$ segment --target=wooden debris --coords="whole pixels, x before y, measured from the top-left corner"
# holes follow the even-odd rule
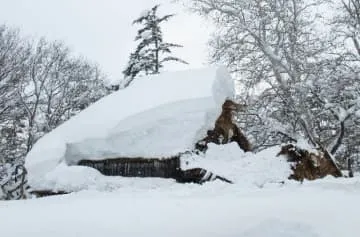
[[[42,197],[52,196],[56,195],[60,195],[69,194],[69,192],[64,191],[60,191],[44,190],[33,190],[29,193],[33,195],[34,195],[39,198]]]
[[[236,142],[239,146],[242,149],[246,152],[252,150],[251,145],[247,138],[246,138],[241,130],[234,122],[234,116],[236,112],[244,110],[247,105],[241,105],[236,103],[231,100],[226,100],[222,107],[222,112],[218,118],[215,123],[215,129],[207,131],[207,136],[203,139],[199,141],[195,144],[195,149],[203,152],[207,150],[207,144],[209,143],[222,144],[226,144],[232,142]]]
[[[303,149],[299,148],[292,144],[284,145],[278,155],[283,155],[287,157],[287,161],[292,163],[291,168],[293,172],[289,177],[289,179],[293,179],[299,181],[303,181],[304,179],[311,180],[322,178],[328,175],[331,175],[335,177],[341,177],[342,173],[341,172],[332,159],[329,153],[324,149],[319,149],[316,153]]]
[[[220,180],[224,182],[230,183],[232,184],[233,182],[225,178],[212,173],[204,169],[200,168],[193,168],[195,169],[191,169],[182,171],[180,176],[175,178],[177,182],[184,183],[197,183],[201,184],[208,181]]]
[[[78,165],[91,167],[96,169],[105,175],[110,176],[137,177],[149,177],[172,178],[181,183],[198,183],[200,184],[208,181],[212,181],[217,179],[229,183],[233,183],[229,180],[213,173],[201,168],[197,168],[188,170],[181,170],[180,165],[180,157],[165,158],[161,159],[157,158],[121,158],[98,160],[94,161],[90,160],[81,160]]]

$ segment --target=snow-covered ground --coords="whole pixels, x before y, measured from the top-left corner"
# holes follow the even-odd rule
[[[203,185],[191,184],[180,184],[171,179],[107,177],[92,168],[76,166],[68,166],[81,159],[123,156],[166,156],[190,150],[193,145],[213,124],[223,101],[234,93],[231,79],[224,69],[209,69],[141,78],[128,88],[106,97],[93,105],[40,140],[26,158],[30,184],[36,188],[71,191],[68,195],[17,201],[0,201],[0,235],[7,237],[23,236],[30,237],[96,237],[100,236],[155,237],[168,236],[209,237],[353,237],[358,235],[360,207],[357,203],[360,199],[360,176],[353,179],[337,179],[329,177],[313,182],[298,183],[287,179],[291,171],[289,165],[283,157],[277,157],[280,147],[274,147],[255,154],[245,153],[234,143],[219,146],[210,143],[206,154],[185,153],[181,160],[183,169],[200,167],[231,180],[234,184],[225,183],[217,180]]]
[[[171,236],[208,237],[315,237],[349,237],[358,236],[360,207],[358,203],[360,196],[360,179],[340,179],[328,178],[320,181],[308,182],[302,184],[291,182],[283,184],[268,184],[260,188],[256,187],[250,188],[235,184],[228,184],[216,181],[202,185],[188,184],[178,184],[170,180],[131,178],[119,178],[119,182],[124,185],[120,188],[108,192],[92,190],[84,191],[67,195],[22,201],[14,201],[0,202],[0,230],[1,236],[12,237],[24,236],[31,237],[68,237],[73,236],[96,237],[100,236],[113,237],[123,236],[132,237],[167,237]]]

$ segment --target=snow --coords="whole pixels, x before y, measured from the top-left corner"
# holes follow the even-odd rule
[[[348,115],[348,111],[343,108],[339,106],[338,109],[338,115],[339,121],[344,122],[342,121],[346,121],[345,120]]]
[[[298,136],[300,137],[297,137],[297,141],[296,146],[297,147],[301,149],[306,150],[315,154],[318,154],[319,151],[315,148],[313,147],[315,146],[310,145],[308,141],[302,137]]]
[[[205,154],[183,153],[182,169],[203,168],[215,174],[231,180],[233,185],[217,180],[200,185],[176,183],[174,179],[108,177],[89,167],[69,166],[81,159],[120,156],[165,156],[191,150],[192,146],[213,124],[222,103],[228,97],[233,96],[232,80],[222,68],[204,70],[164,74],[157,76],[140,78],[128,88],[110,95],[93,105],[40,140],[26,158],[26,163],[29,173],[29,182],[34,189],[48,189],[72,192],[71,194],[44,198],[15,201],[0,201],[0,232],[2,236],[10,237],[25,236],[29,237],[98,236],[125,236],[138,237],[149,236],[244,237],[354,237],[358,231],[360,207],[357,203],[360,197],[360,176],[352,179],[326,177],[317,181],[300,183],[288,180],[291,170],[283,156],[276,156],[281,147],[272,147],[255,154],[243,152],[236,143],[222,145],[208,144],[209,148]],[[306,143],[300,142],[300,147],[309,147]]]
[[[144,39],[148,39],[152,37],[152,32],[150,31],[144,31],[143,33],[142,31],[141,38]]]
[[[170,157],[179,153],[193,149],[195,142],[200,139],[199,134],[205,136],[205,129],[200,132],[201,128],[205,126],[207,128],[211,126],[211,122],[208,125],[204,122],[208,111],[213,110],[213,100],[207,98],[203,99],[187,100],[160,106],[156,108],[136,114],[120,121],[118,125],[112,130],[106,138],[96,139],[86,139],[80,142],[68,144],[65,156],[66,164],[75,164],[79,161],[85,159],[95,160],[99,159],[117,157],[144,157],[153,158]],[[212,122],[216,120],[213,117]]]
[[[359,119],[360,117],[360,110],[359,110],[355,112],[355,117],[356,115]]]
[[[333,112],[335,112],[340,122],[344,122],[345,120],[349,118],[350,114],[351,115],[359,116],[359,111],[357,111],[359,102],[355,100],[353,105],[349,106],[348,110],[338,105],[332,104],[334,103],[329,103],[325,104],[325,108],[328,109],[332,109]]]
[[[261,187],[269,183],[278,184],[286,180],[290,173],[289,164],[281,157],[275,157],[281,148],[277,147],[255,154],[243,152],[236,143],[221,145],[209,144],[209,148],[206,154],[198,155],[191,153],[196,142],[205,137],[207,130],[213,127],[225,99],[234,96],[234,87],[232,79],[222,67],[204,70],[170,73],[157,76],[140,78],[129,87],[105,98],[93,105],[40,140],[26,158],[26,163],[29,173],[29,184],[36,189],[46,189],[66,191],[70,192],[84,190],[114,190],[128,186],[129,180],[119,177],[105,177],[92,168],[72,166],[84,159],[94,160],[107,158],[128,157],[164,158],[182,154],[182,169],[202,168],[228,179],[243,187]],[[161,182],[174,183],[173,179]]]
[[[234,88],[233,81],[227,70],[219,66],[214,68],[193,70],[179,72],[165,73],[158,75],[138,78],[127,88],[116,92],[100,100],[40,139],[26,157],[26,167],[29,172],[29,181],[38,180],[64,162],[68,164],[74,164],[80,159],[112,158],[118,156],[134,157],[139,156],[151,158],[155,156],[165,157],[190,149],[195,140],[203,134],[215,121],[215,114],[219,114],[221,106],[225,99],[234,97]]]
[[[119,156],[165,156],[190,150],[194,142],[198,140],[214,122],[223,101],[233,95],[232,80],[222,68],[204,70],[164,74],[158,76],[141,78],[125,90],[114,93],[96,103],[40,140],[26,158],[30,184],[35,189],[48,189],[72,192],[71,194],[44,198],[15,201],[0,201],[0,232],[2,236],[10,237],[25,236],[29,237],[98,236],[125,236],[138,237],[149,236],[244,237],[354,237],[358,231],[360,207],[357,203],[360,197],[360,177],[351,179],[327,177],[321,180],[300,183],[288,180],[291,170],[283,156],[276,156],[281,147],[272,147],[255,154],[243,152],[236,143],[222,145],[208,144],[209,148],[205,154],[183,153],[182,169],[202,168],[234,182],[230,184],[216,180],[202,185],[177,183],[172,179],[150,178],[132,178],[104,176],[93,168],[70,165],[81,159]],[[309,147],[304,142],[300,142],[300,147]]]
[[[290,183],[281,186],[277,185],[270,185],[254,189],[217,182],[208,183],[203,185],[185,185],[158,179],[127,179],[127,184],[120,188],[109,192],[89,190],[67,195],[20,201],[0,202],[1,213],[0,218],[2,236],[11,237],[25,236],[30,237],[58,237],[69,236],[88,237],[105,236],[109,237],[122,236],[140,237],[151,236],[170,236],[211,237],[215,236],[240,237],[354,237],[358,231],[360,207],[357,203],[360,197],[360,179],[325,179],[320,182]]]
[[[54,171],[47,174],[39,184],[44,188],[51,187],[55,190],[78,191],[67,195],[19,201],[0,201],[0,228],[3,236],[14,237],[25,235],[29,237],[45,237],[82,236],[86,237],[105,236],[109,237],[122,236],[140,237],[147,236],[191,236],[202,237],[222,236],[261,237],[349,237],[356,236],[358,229],[358,215],[360,207],[356,204],[360,197],[360,176],[352,179],[326,177],[321,180],[300,183],[286,179],[289,173],[288,164],[280,157],[275,157],[280,147],[274,147],[255,154],[242,152],[234,142],[226,145],[218,145],[210,144],[208,152],[203,157],[191,155],[184,158],[183,168],[203,166],[210,170],[233,180],[235,184],[229,184],[219,181],[209,182],[202,185],[192,184],[180,184],[171,179],[108,177],[103,176],[93,169],[86,167],[58,165]]]
[[[251,188],[263,187],[268,184],[279,184],[285,181],[291,173],[290,164],[282,157],[276,156],[280,149],[278,146],[265,150],[256,154],[243,152],[235,142],[230,144],[222,145],[209,144],[209,150],[204,154],[199,155],[191,153],[185,153],[182,157],[181,169],[203,168],[212,173],[221,176],[230,180],[238,186],[242,188],[246,187]],[[43,189],[60,190],[70,192],[84,190],[105,190],[110,191],[128,186],[129,179],[120,177],[107,177],[102,175],[94,169],[88,167],[74,166],[68,166],[65,164],[60,164],[53,170],[40,178],[33,179],[31,183],[32,187],[36,189]],[[171,183],[175,180],[168,180],[163,182]],[[138,181],[143,179],[134,179]]]
[[[247,237],[263,237],[265,233],[267,236],[300,237],[306,236],[309,237],[318,237],[319,235],[315,232],[313,227],[311,225],[303,224],[295,222],[281,220],[275,219],[270,219],[265,221],[261,222],[248,230],[244,232],[242,236]]]
[[[182,157],[182,168],[185,169],[196,168],[200,167],[226,178],[239,185],[243,188],[246,187],[260,187],[270,183],[280,183],[288,179],[291,173],[290,164],[282,157],[276,157],[280,150],[280,146],[277,146],[267,149],[256,154],[250,153],[244,153],[235,142],[229,144],[221,145],[209,144],[208,149],[205,155],[195,155],[195,154]]]

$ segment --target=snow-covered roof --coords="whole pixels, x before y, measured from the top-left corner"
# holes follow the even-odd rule
[[[213,125],[215,117],[225,99],[234,97],[234,90],[233,81],[227,71],[223,68],[210,68],[177,72],[165,73],[158,75],[138,78],[127,88],[116,92],[103,98],[40,139],[26,157],[26,165],[30,175],[43,175],[52,170],[60,163],[72,164],[82,159],[99,159],[123,156],[130,157],[140,156],[145,157],[168,157],[191,148],[197,138]]]

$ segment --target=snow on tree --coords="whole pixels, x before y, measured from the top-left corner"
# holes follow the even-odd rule
[[[127,67],[123,72],[125,78],[123,88],[129,85],[135,77],[141,75],[158,74],[166,62],[173,61],[187,64],[187,62],[179,58],[172,56],[172,48],[178,48],[183,46],[178,44],[163,42],[163,35],[160,24],[167,21],[175,15],[171,14],[161,17],[157,16],[158,4],[149,10],[145,11],[140,15],[140,17],[133,21],[133,24],[139,24],[143,26],[138,31],[135,41],[138,41],[139,43],[134,53],[131,53]]]
[[[27,152],[31,149],[33,144],[42,136],[85,108],[90,104],[103,96],[107,93],[102,75],[97,67],[87,62],[81,58],[73,58],[70,53],[69,49],[60,42],[48,42],[44,39],[40,39],[37,43],[27,61],[28,68],[26,74],[21,78],[21,82],[17,89],[17,93],[20,99],[20,105],[26,110],[25,117],[27,132]]]
[[[334,30],[346,41],[350,41],[348,45],[351,45],[350,49],[348,53],[356,57],[360,57],[360,41],[359,37],[360,27],[360,0],[341,0],[334,6],[338,9],[337,14],[333,22],[336,26]]]
[[[301,0],[284,1],[280,0],[256,0],[252,1],[242,0],[235,1],[229,0],[192,0],[192,9],[199,13],[208,17],[216,23],[217,29],[211,41],[213,62],[225,64],[239,80],[244,88],[243,92],[255,91],[260,92],[255,96],[249,93],[251,116],[246,126],[255,139],[259,149],[285,141],[297,141],[305,138],[311,145],[324,147],[334,154],[344,145],[344,139],[350,134],[345,134],[345,130],[348,125],[347,121],[358,111],[355,99],[357,94],[355,87],[358,83],[348,77],[350,73],[349,64],[346,60],[344,49],[336,45],[324,14],[316,14],[321,9],[327,9],[329,1]],[[349,78],[345,84],[345,78]]]
[[[216,1],[210,0],[194,0],[196,10],[213,18],[218,25],[216,34],[211,43],[214,61],[225,63],[230,68],[232,72],[241,74],[241,82],[249,88],[260,85],[266,88],[263,95],[272,97],[271,102],[280,105],[282,111],[276,109],[277,118],[298,121],[297,125],[290,126],[287,130],[300,129],[295,127],[300,126],[310,139],[315,142],[308,123],[311,118],[305,118],[306,104],[302,103],[297,103],[295,95],[300,92],[299,84],[309,80],[316,67],[321,63],[318,59],[323,50],[321,36],[312,31],[316,17],[311,15],[311,6],[300,0],[288,1],[266,0],[245,1],[241,0],[236,2],[227,0]]]
[[[62,42],[50,42],[44,39],[31,41],[21,38],[18,30],[2,25],[0,29],[0,146],[0,164],[23,164],[25,155],[39,138],[108,93],[104,81],[105,77],[96,65],[87,61],[80,57],[71,56],[71,52]]]
[[[360,70],[360,40],[359,36],[360,32],[360,0],[343,0],[334,3],[333,8],[337,10],[332,23],[335,40],[336,48],[340,48],[336,53],[340,59],[332,73],[341,78],[338,88],[339,88],[332,101],[328,101],[328,105],[341,120],[342,132],[338,135],[343,137],[344,142],[340,147],[340,154],[344,156],[344,164],[347,158],[349,164],[353,163],[359,170],[360,166],[360,142],[359,144],[360,131],[359,127],[360,121],[359,113],[360,109],[360,105],[359,101],[360,95],[360,84],[359,80]]]
[[[0,25],[0,133],[1,137],[0,142],[0,164],[7,161],[14,162],[24,156],[26,152],[24,144],[25,139],[23,135],[24,129],[23,117],[25,113],[24,109],[20,105],[20,101],[16,91],[21,81],[21,77],[24,73],[26,66],[25,62],[28,56],[30,48],[21,38],[17,30],[8,28],[4,25]]]

